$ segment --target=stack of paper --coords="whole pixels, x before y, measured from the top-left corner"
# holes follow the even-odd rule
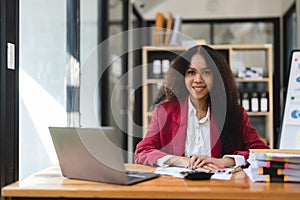
[[[253,182],[300,182],[300,150],[265,150],[259,149],[261,150],[252,149],[254,150],[250,150],[250,153],[248,161],[250,165],[247,171],[246,171],[248,175]]]

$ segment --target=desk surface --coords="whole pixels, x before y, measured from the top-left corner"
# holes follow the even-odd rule
[[[280,199],[299,200],[300,196],[300,184],[294,183],[254,183],[250,182],[246,174],[242,171],[234,173],[230,181],[222,180],[214,180],[194,181],[168,176],[164,176],[144,182],[129,186],[117,185],[98,182],[94,182],[68,179],[62,176],[59,167],[55,166],[39,172],[23,180],[11,184],[2,188],[2,197],[21,197],[58,198],[62,197],[71,198],[119,198],[141,199],[145,198],[150,199],[234,199],[268,199],[273,200]],[[127,164],[126,168],[131,170],[144,171],[153,171],[155,168],[139,165]]]

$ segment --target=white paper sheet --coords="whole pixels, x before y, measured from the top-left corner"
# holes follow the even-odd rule
[[[177,167],[159,167],[153,172],[155,173],[163,175],[168,175],[179,178],[184,178],[184,175],[179,172],[194,171],[192,170],[187,168]],[[218,172],[213,175],[212,175],[211,179],[220,180],[230,180],[232,175],[225,172]]]

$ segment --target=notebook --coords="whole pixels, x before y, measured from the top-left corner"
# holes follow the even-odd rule
[[[63,176],[68,178],[103,182],[116,184],[129,185],[158,177],[160,175],[150,172],[125,171],[123,151],[120,147],[120,142],[113,127],[90,128],[60,127],[49,127],[49,129],[57,155],[59,163]]]

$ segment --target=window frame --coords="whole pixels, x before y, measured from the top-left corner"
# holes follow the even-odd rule
[[[0,94],[1,92],[0,127],[0,151],[1,187],[17,180],[19,175],[19,103],[19,76],[18,72],[19,66],[19,0],[4,0],[0,2],[1,15],[0,13],[1,33],[1,65],[0,69],[1,83]],[[7,56],[7,44],[10,43],[14,45],[14,54],[12,58],[15,64],[13,69],[8,69],[7,66],[8,61]],[[0,199],[3,199],[2,195]]]

